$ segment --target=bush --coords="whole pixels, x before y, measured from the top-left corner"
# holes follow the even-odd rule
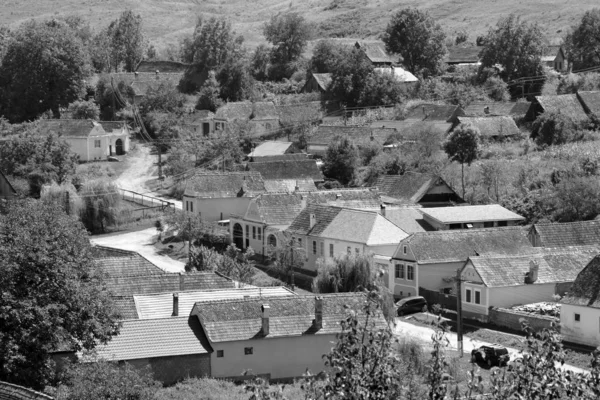
[[[559,112],[545,112],[538,117],[533,124],[532,135],[538,145],[554,145],[567,143],[583,139],[584,135],[580,128],[580,124],[576,123],[573,119],[566,115]]]

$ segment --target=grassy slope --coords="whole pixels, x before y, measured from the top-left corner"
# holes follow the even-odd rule
[[[398,9],[413,6],[428,10],[444,27],[449,34],[465,28],[472,39],[483,33],[501,17],[513,11],[529,21],[537,21],[550,39],[561,36],[585,11],[599,5],[597,0],[575,0],[567,2],[559,0],[476,0],[290,0],[286,1],[276,0],[48,0],[37,2],[18,0],[5,0],[0,18],[0,25],[16,26],[21,22],[34,18],[50,18],[54,16],[79,15],[89,20],[94,28],[105,27],[125,9],[132,9],[143,16],[149,39],[160,48],[177,43],[182,36],[190,34],[195,23],[195,16],[199,14],[225,16],[233,22],[236,30],[244,35],[248,44],[252,46],[262,41],[261,26],[272,14],[284,11],[298,11],[315,24],[327,20],[334,22],[353,10],[360,20],[351,20],[350,25],[358,24],[363,36],[374,37],[383,31],[392,13]],[[327,11],[334,2],[337,6]]]

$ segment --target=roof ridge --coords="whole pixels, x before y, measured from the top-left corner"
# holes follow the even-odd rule
[[[468,229],[446,230],[431,231],[419,232],[414,232],[413,235],[418,235],[422,236],[429,235],[436,236],[434,235],[451,234],[467,234],[473,232],[495,232],[502,231],[519,230],[523,230],[528,226],[520,226],[515,226],[500,227],[486,228],[476,228]]]
[[[141,323],[147,321],[158,321],[156,320],[164,321],[168,321],[186,319],[188,319],[194,317],[190,314],[191,315],[187,315],[173,316],[167,317],[147,318],[143,318],[123,319],[119,321],[124,322],[139,322]]]

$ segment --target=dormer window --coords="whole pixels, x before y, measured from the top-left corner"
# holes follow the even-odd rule
[[[405,244],[403,247],[403,254],[407,254],[407,247]]]

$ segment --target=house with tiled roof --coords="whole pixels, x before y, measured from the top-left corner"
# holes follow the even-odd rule
[[[257,146],[253,148],[251,152],[248,155],[251,161],[255,161],[256,157],[257,158],[272,156],[278,156],[299,153],[300,151],[297,147],[293,142],[277,141],[264,141]]]
[[[436,230],[468,229],[479,228],[486,228],[512,226],[522,223],[525,218],[497,204],[491,204],[487,205],[468,205],[456,207],[443,207],[423,208],[419,210],[423,215],[426,222]]]
[[[421,232],[414,233],[401,241],[393,254],[392,263],[390,289],[396,297],[404,297],[419,294],[419,288],[450,293],[454,290],[454,280],[457,269],[462,268],[469,257],[484,255],[509,255],[532,254],[538,252],[527,239],[527,229],[522,227],[506,227],[504,228],[494,228]]]
[[[423,214],[418,207],[389,207],[383,204],[380,208],[380,212],[384,217],[409,234],[419,232],[426,232],[435,230],[424,218]]]
[[[317,260],[322,259],[327,260],[345,254],[374,254],[388,257],[392,255],[399,242],[409,235],[376,211],[359,210],[311,203],[296,217],[287,230],[292,236],[300,248],[304,249],[306,256],[304,264],[304,268],[310,271],[317,271]]]
[[[530,102],[521,101],[517,102],[495,102],[491,101],[483,103],[478,102],[465,107],[464,112],[464,117],[478,117],[501,116],[507,116],[517,120],[525,116],[530,106]]]
[[[593,114],[600,117],[600,91],[578,91],[577,95],[584,108],[585,111],[588,115]]]
[[[0,200],[3,199],[11,199],[17,197],[17,193],[16,191],[6,176],[0,170]]]
[[[300,179],[282,179],[264,180],[265,189],[267,193],[283,193],[304,192],[308,192],[317,191],[317,188],[313,179],[311,178],[304,178]]]
[[[341,293],[339,294],[325,294],[319,297],[313,295],[239,299],[198,303],[192,312],[199,320],[212,351],[210,355],[210,371],[213,378],[242,379],[243,371],[250,370],[252,374],[263,376],[269,379],[289,379],[301,377],[308,370],[312,374],[318,374],[326,368],[323,355],[329,353],[341,330],[340,321],[347,318],[348,309],[356,311],[360,322],[364,323],[366,317],[363,308],[367,299],[364,293]],[[369,317],[374,324],[375,329],[389,329],[383,317],[379,313]]]
[[[304,93],[318,92],[323,94],[328,93],[329,89],[332,79],[332,73],[311,73],[301,91]]]
[[[548,46],[544,49],[544,53],[541,58],[542,64],[547,67],[556,71],[561,72],[567,72],[569,67],[568,59],[562,45],[554,46]]]
[[[108,127],[106,123],[80,119],[50,119],[36,121],[41,133],[47,134],[52,133],[58,136],[70,145],[72,151],[79,156],[79,160],[84,162],[98,160],[106,160],[108,156],[124,154],[129,151],[129,130],[122,125],[120,129],[107,131],[103,128],[103,124]]]
[[[386,50],[385,44],[381,41],[375,40],[362,40],[355,43],[355,47],[363,52],[365,56],[371,63],[375,67],[380,67],[391,66],[403,60],[400,55],[391,56]]]
[[[548,301],[553,301],[553,296],[562,295],[568,291],[579,273],[599,252],[600,246],[585,246],[579,247],[552,249],[540,249],[540,253],[524,255],[497,255],[475,256],[469,257],[461,271],[462,287],[462,308],[464,317],[487,321],[490,307],[508,308],[519,305]]]
[[[368,127],[337,125],[320,125],[313,135],[307,141],[307,153],[315,155],[324,156],[329,145],[337,138],[347,138],[359,147],[368,145],[372,143],[376,143],[382,147],[387,139],[392,135],[399,133],[396,129],[389,127]]]
[[[29,388],[6,382],[0,380],[0,399],[3,400],[53,400],[53,397],[43,393],[34,390]]]
[[[339,188],[341,189],[324,190],[314,191],[306,194],[306,199],[307,203],[336,206],[338,207],[365,210],[378,211],[381,206],[381,197],[377,188]]]
[[[561,300],[560,322],[561,334],[565,341],[596,347],[600,341],[600,254],[593,258],[577,276],[570,290]]]
[[[249,162],[246,166],[246,171],[258,173],[266,180],[295,179],[311,179],[315,182],[321,182],[324,180],[323,175],[317,164],[316,160],[312,159],[304,159],[300,160],[288,160],[280,161],[258,162]]]
[[[563,94],[559,95],[535,96],[525,117],[526,121],[533,121],[541,114],[545,112],[559,113],[568,117],[573,121],[577,123],[582,123],[587,122],[589,118],[584,108],[577,95],[578,94]]]
[[[402,175],[386,175],[379,177],[375,185],[381,193],[383,202],[387,204],[392,204],[418,205],[424,207],[430,207],[449,206],[464,203],[464,201],[441,177],[431,174],[412,172],[408,172]]]
[[[208,110],[198,110],[194,109],[193,111],[182,114],[179,118],[179,124],[193,134],[195,138],[209,138],[214,135],[215,127],[214,119],[215,115],[214,113]]]
[[[230,215],[230,240],[240,249],[251,247],[255,253],[265,256],[269,254],[270,246],[277,246],[277,232],[285,230],[305,207],[306,201],[297,193],[272,193],[262,194],[251,200],[245,213],[238,215]]]
[[[533,246],[540,247],[558,247],[575,246],[596,245],[600,244],[600,220],[593,220],[589,221],[582,221],[566,223],[537,223],[532,225],[529,231],[528,236]]]
[[[480,133],[482,139],[490,141],[502,141],[515,139],[521,137],[521,132],[517,126],[514,119],[508,116],[497,116],[475,117],[464,117],[460,116],[452,126],[451,131],[462,125],[469,125],[475,127]]]
[[[215,131],[227,131],[231,129],[231,125],[236,123],[247,124],[251,127],[253,134],[257,136],[276,133],[279,129],[279,113],[273,102],[268,101],[262,102],[251,102],[246,101],[242,102],[230,102],[223,105],[217,109],[214,117],[215,127]]]
[[[461,66],[466,65],[474,65],[476,66],[481,64],[479,55],[483,47],[479,46],[465,47],[467,46],[448,46],[446,55],[444,58],[444,62],[449,65]]]
[[[183,204],[186,212],[200,214],[203,220],[209,222],[228,220],[231,214],[243,214],[247,210],[250,200],[258,195],[266,192],[265,184],[260,172],[246,171],[244,172],[205,172],[196,174],[187,180],[183,196]]]
[[[287,104],[277,105],[276,107],[278,111],[280,123],[283,128],[290,127],[294,127],[303,124],[308,124],[312,125],[318,123],[322,120],[324,112],[320,101],[312,101],[308,102],[295,104]]]

